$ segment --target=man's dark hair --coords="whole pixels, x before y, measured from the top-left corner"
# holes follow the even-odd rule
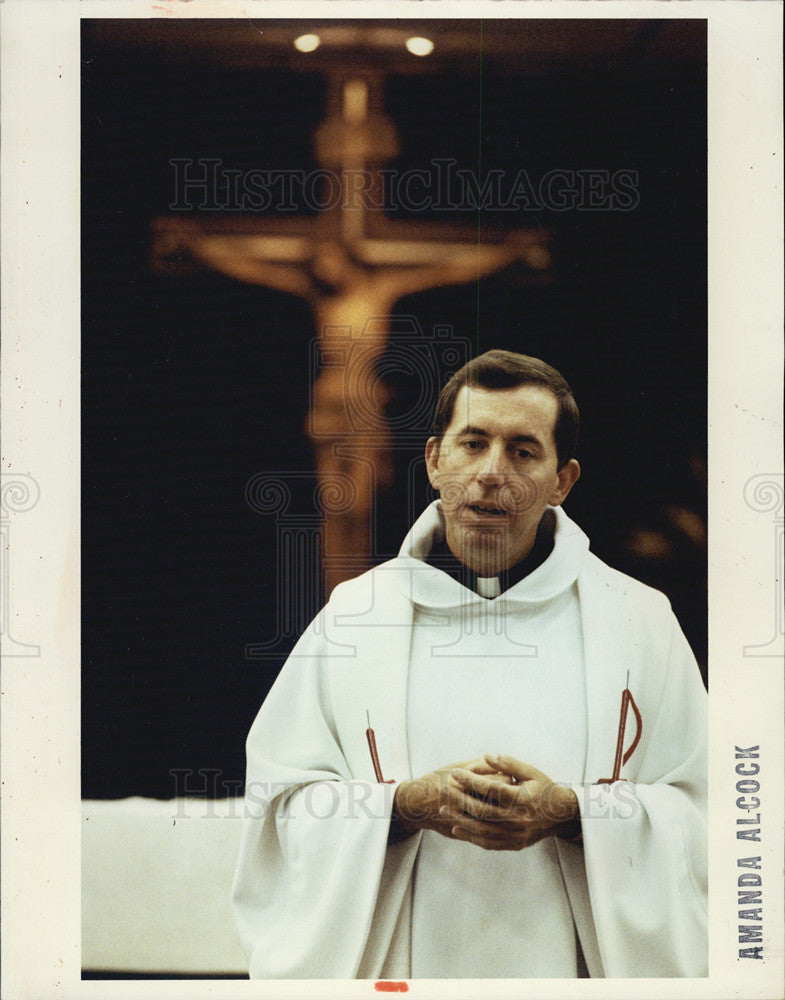
[[[563,467],[574,456],[577,444],[579,427],[579,411],[570,386],[558,371],[540,359],[504,350],[495,349],[487,352],[470,361],[455,373],[444,386],[438,399],[434,416],[432,432],[440,441],[452,419],[456,397],[463,386],[477,387],[489,390],[516,388],[528,384],[541,386],[551,392],[557,399],[559,406],[554,432],[559,468]]]

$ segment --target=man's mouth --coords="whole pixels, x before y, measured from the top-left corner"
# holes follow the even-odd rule
[[[470,503],[466,507],[474,513],[480,516],[503,517],[508,513],[503,509],[489,504],[481,503]]]

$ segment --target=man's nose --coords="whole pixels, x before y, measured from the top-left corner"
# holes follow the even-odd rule
[[[508,457],[503,447],[497,447],[491,446],[485,451],[477,476],[478,481],[489,486],[502,484],[507,474]]]

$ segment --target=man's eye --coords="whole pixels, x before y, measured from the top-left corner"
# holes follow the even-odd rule
[[[474,439],[469,439],[463,442],[464,447],[470,450],[478,450],[481,446],[481,441]]]
[[[532,453],[525,449],[518,449],[516,453],[518,458],[523,459],[527,459],[532,457]]]

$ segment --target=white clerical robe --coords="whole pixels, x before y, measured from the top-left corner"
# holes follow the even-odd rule
[[[577,577],[589,544],[583,532],[556,531],[554,549],[546,561],[501,594],[498,579],[478,581],[477,595],[444,572],[412,580],[414,610],[407,697],[408,745],[412,772],[420,776],[451,763],[483,757],[483,752],[503,752],[531,764],[562,784],[579,784],[584,774],[587,742],[585,675]],[[416,978],[507,978],[576,977],[579,963],[574,922],[554,840],[546,839],[522,852],[488,852],[427,830],[422,836],[412,879],[411,977]]]
[[[451,919],[469,933],[473,907],[448,853],[433,848],[434,833],[417,834],[396,845],[386,843],[395,785],[376,781],[366,731],[370,719],[385,781],[418,777],[430,752],[442,767],[452,760],[420,745],[427,721],[412,711],[408,686],[430,683],[423,671],[423,649],[445,649],[434,599],[449,577],[422,561],[444,530],[438,500],[417,521],[397,558],[339,587],[291,654],[249,733],[245,823],[233,894],[235,914],[253,978],[410,977],[414,974],[531,976],[574,974],[575,952],[568,947],[574,925],[591,976],[700,976],[707,975],[705,782],[706,746],[705,693],[693,658],[664,596],[605,566],[588,552],[584,533],[558,508],[554,553],[536,571],[494,601],[509,604],[517,588],[530,591],[558,576],[559,552],[573,551],[574,574],[542,602],[534,634],[541,640],[541,663],[556,671],[561,657],[548,648],[549,618],[561,601],[567,624],[563,641],[579,649],[564,672],[573,719],[553,720],[550,754],[559,754],[557,739],[566,722],[580,731],[557,779],[571,784],[580,800],[583,843],[551,839],[519,853],[489,852],[438,838],[460,850],[463,868],[493,866],[495,891],[517,873],[536,872],[531,860],[541,853],[540,881],[517,899],[530,909],[538,895],[547,900],[548,918],[561,956],[538,964],[534,948],[519,968],[505,960],[496,973],[456,966],[433,950],[451,945]],[[642,737],[617,783],[600,784],[613,770],[621,695],[628,686],[642,715]],[[527,706],[511,698],[498,731],[519,742],[482,749],[513,754],[548,772],[526,749]],[[517,673],[507,673],[507,683],[525,689],[527,640],[518,608],[507,624],[512,644],[524,646]],[[446,934],[421,933],[439,901]],[[496,647],[490,675],[504,676],[503,651]],[[550,680],[536,688],[549,705],[556,703]],[[510,933],[526,935],[526,911]],[[466,729],[471,728],[472,703],[466,703]],[[430,646],[423,629],[434,629]]]

